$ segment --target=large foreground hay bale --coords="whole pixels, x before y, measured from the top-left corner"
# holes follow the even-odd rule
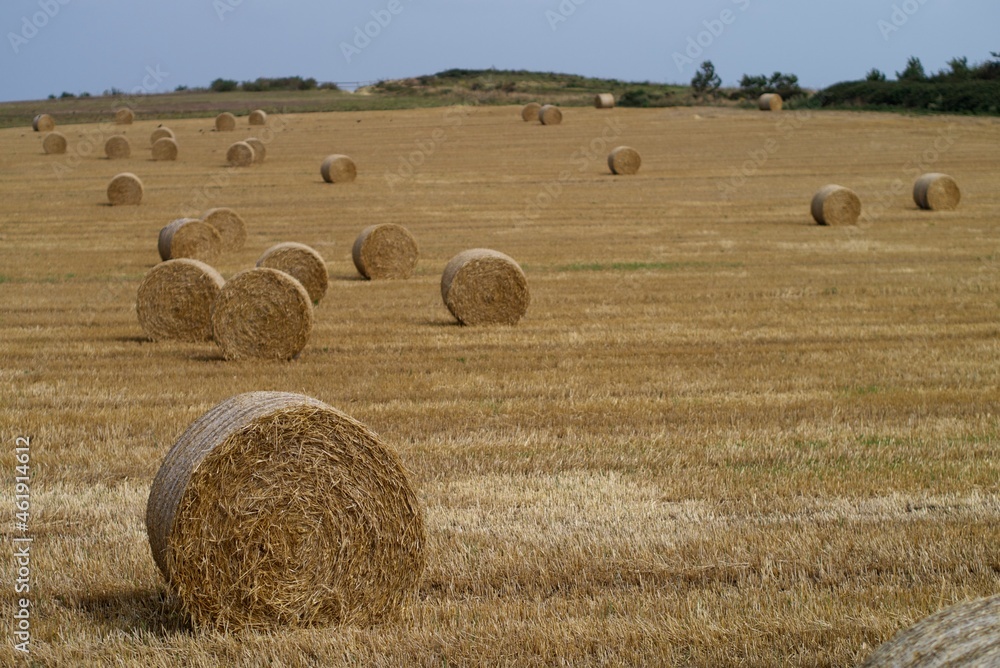
[[[316,250],[304,244],[293,242],[285,242],[270,247],[258,260],[255,266],[272,268],[289,274],[301,283],[309,295],[311,301],[314,305],[319,303],[325,295],[328,287],[329,275],[324,259]]]
[[[535,102],[527,103],[522,109],[521,114],[522,119],[527,122],[535,122],[539,120],[539,115],[542,105]]]
[[[137,205],[141,202],[144,191],[143,182],[134,174],[126,172],[117,175],[111,180],[107,188],[107,196],[111,205]]]
[[[158,239],[158,249],[161,259],[165,261],[178,258],[189,258],[211,263],[215,261],[221,253],[222,241],[220,234],[216,228],[210,224],[197,219],[187,218],[181,218],[173,221],[161,229]]]
[[[559,125],[562,121],[562,113],[560,109],[553,105],[543,105],[539,111],[539,121],[544,125]]]
[[[155,142],[151,147],[152,159],[158,161],[172,161],[176,160],[179,152],[179,146],[175,139],[168,137],[162,137]]]
[[[927,668],[1000,666],[1000,595],[998,595],[949,607],[925,618],[909,628],[900,632],[892,639],[881,646],[862,664],[862,668]]]
[[[397,224],[388,223],[367,226],[356,239],[352,249],[352,258],[357,269],[362,276],[370,280],[387,279],[406,279],[412,275],[419,256],[418,246],[412,234],[404,227]]]
[[[516,324],[526,312],[530,301],[526,278],[519,265],[510,257],[497,251],[486,249],[471,249],[458,254],[449,261],[442,276],[441,293],[446,306],[460,323],[467,325]]]
[[[107,140],[105,144],[105,153],[108,159],[126,159],[130,157],[131,153],[130,141],[123,135],[114,135]]]
[[[123,107],[116,110],[115,112],[114,123],[120,125],[130,125],[134,122],[135,116],[134,111],[127,107]]]
[[[215,118],[215,127],[217,132],[225,132],[234,131],[236,128],[236,120],[234,115],[229,112],[222,112]]]
[[[215,303],[212,311],[213,337],[227,359],[254,358],[288,360],[298,355],[307,343],[313,326],[313,307],[308,293],[300,282],[285,272],[269,268],[254,268],[240,273],[228,281]]]
[[[263,162],[266,156],[266,147],[263,141],[257,138],[251,137],[244,140],[253,150],[254,154],[253,161],[254,164],[259,164]]]
[[[615,105],[615,98],[613,94],[609,93],[596,94],[594,100],[595,108],[600,109],[612,109]]]
[[[221,251],[226,252],[233,252],[243,249],[247,234],[245,221],[236,211],[227,207],[218,207],[209,210],[202,215],[201,220],[213,226],[219,232],[221,239]]]
[[[332,183],[350,182],[355,180],[357,175],[356,165],[350,157],[340,154],[333,154],[326,157],[321,166],[321,175],[325,182]]]
[[[812,216],[819,225],[855,225],[860,217],[862,205],[859,197],[854,191],[838,185],[833,184],[822,187],[815,195],[811,204]]]
[[[761,111],[781,111],[783,107],[783,99],[778,93],[767,93],[761,95],[758,100],[758,106]]]
[[[253,111],[249,114],[248,121],[250,126],[265,126],[267,122],[267,115],[265,111],[259,109]]]
[[[42,145],[43,149],[46,154],[65,154],[67,149],[67,141],[65,136],[58,132],[50,132],[43,137]]]
[[[248,167],[254,163],[254,150],[248,143],[240,141],[233,144],[227,150],[226,158],[229,165],[236,167]]]
[[[151,133],[150,140],[150,146],[154,145],[159,139],[164,138],[176,139],[175,135],[172,130],[164,126],[159,126]]]
[[[33,130],[37,132],[51,132],[55,127],[55,121],[50,115],[42,113],[44,114],[39,114],[34,117],[32,123]]]
[[[146,511],[146,526],[153,558],[196,628],[239,631],[337,624],[366,626],[398,617],[401,606],[414,596],[426,561],[423,513],[407,472],[396,452],[363,424],[322,402],[303,395],[274,392],[254,392],[234,396],[218,404],[191,424],[169,450],[152,484]]]
[[[200,261],[186,258],[165,261],[155,266],[147,273],[138,289],[136,308],[139,323],[146,335],[153,340],[166,340],[203,341],[210,340],[212,336],[211,308],[225,282],[221,275],[212,267]]]
[[[613,174],[620,175],[633,175],[637,173],[641,166],[641,155],[634,149],[627,146],[619,146],[611,151],[608,157],[608,165]]]
[[[955,179],[948,175],[940,173],[927,173],[917,179],[914,185],[913,196],[915,202],[921,209],[930,210],[953,210],[957,208],[961,199],[961,192]]]

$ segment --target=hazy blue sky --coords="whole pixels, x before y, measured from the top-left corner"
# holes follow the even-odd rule
[[[99,93],[114,86],[127,92],[144,85],[151,91],[173,90],[179,85],[204,86],[217,77],[245,80],[263,76],[297,75],[335,82],[365,81],[428,74],[454,67],[555,71],[628,80],[687,83],[702,60],[711,59],[726,84],[733,84],[745,73],[794,72],[807,87],[822,87],[841,80],[862,78],[869,68],[877,66],[892,77],[912,54],[920,57],[928,70],[942,69],[951,57],[964,55],[977,62],[1000,50],[1000,0],[715,0],[683,3],[658,0],[330,0],[174,0],[3,0],[0,10],[0,100],[38,99],[65,91]]]

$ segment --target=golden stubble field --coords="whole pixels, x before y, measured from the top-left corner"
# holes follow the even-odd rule
[[[272,117],[265,164],[232,172],[223,165],[228,144],[251,135],[243,117],[235,133],[215,133],[210,119],[170,121],[181,147],[175,164],[149,161],[150,121],[129,126],[133,158],[104,160],[102,146],[56,175],[69,156],[45,156],[31,127],[0,131],[0,273],[2,404],[3,558],[0,585],[4,662],[12,662],[16,567],[13,561],[15,438],[30,436],[31,658],[41,665],[809,665],[852,665],[902,627],[950,603],[1000,593],[1000,122],[994,119],[700,109],[632,110],[567,109],[561,127],[522,123],[516,108],[463,108]],[[427,513],[429,561],[416,599],[396,622],[370,629],[330,628],[238,637],[193,634],[171,601],[150,554],[143,521],[148,488],[165,452],[192,420],[233,393],[267,389],[306,393],[341,409],[373,428],[401,452]],[[249,222],[248,246],[216,264],[226,278],[249,266],[273,243],[296,240],[317,248],[328,262],[332,281],[307,349],[293,362],[224,362],[213,344],[149,343],[137,324],[133,303],[140,279],[157,262],[156,233],[173,218],[215,206],[234,206]],[[517,327],[478,329],[457,326],[440,300],[439,277],[449,257],[472,246],[499,249],[523,264],[533,297],[527,316]],[[421,243],[421,262],[412,280],[376,283],[359,280],[349,257],[360,229],[379,222],[402,223]],[[812,225],[808,206],[814,191],[829,182],[854,188],[872,215],[852,229]],[[920,171],[946,171],[962,184],[964,199],[957,212],[922,213],[909,195]],[[104,186],[120,170],[138,173],[147,187],[141,207],[106,207]],[[352,155],[361,175],[353,185],[323,185],[318,165],[334,151]],[[639,148],[645,162],[637,177],[611,177],[604,156],[619,143]],[[99,127],[64,125],[71,152]]]

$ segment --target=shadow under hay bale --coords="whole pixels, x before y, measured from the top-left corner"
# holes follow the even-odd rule
[[[441,290],[444,303],[455,318],[464,325],[516,324],[524,315],[530,303],[530,296],[525,275],[518,264],[507,255],[490,249],[471,249],[458,254],[449,261],[442,276]]]
[[[154,341],[166,340],[205,341],[212,339],[211,308],[226,281],[213,267],[200,261],[191,259],[174,259],[158,264],[147,273],[139,287],[137,295],[136,310],[139,323],[145,334]]]

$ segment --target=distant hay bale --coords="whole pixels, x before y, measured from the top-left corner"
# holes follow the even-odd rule
[[[106,156],[110,159],[125,159],[130,157],[131,153],[131,149],[129,141],[124,135],[114,135],[107,140],[105,144],[105,150]]]
[[[218,207],[209,210],[202,215],[201,220],[215,227],[221,238],[221,252],[233,252],[243,249],[247,234],[245,221],[236,211],[227,207]]]
[[[957,208],[961,199],[961,193],[958,185],[954,178],[943,173],[927,173],[917,179],[914,185],[913,197],[915,202],[921,209],[930,210],[953,210]]]
[[[265,126],[267,122],[267,113],[260,109],[250,112],[248,120],[250,126]]]
[[[313,325],[313,306],[308,293],[301,283],[290,275],[277,269],[260,267],[243,271],[230,279],[222,290],[212,309],[213,338],[220,347],[225,358],[230,360],[251,358],[279,360],[290,360],[299,354],[308,342]]]
[[[130,125],[134,122],[135,116],[134,111],[127,107],[116,109],[115,114],[114,123],[120,125]]]
[[[53,118],[50,115],[42,113],[35,116],[32,123],[33,130],[37,132],[50,132],[54,130],[56,124]]]
[[[146,335],[153,340],[207,341],[212,338],[211,308],[225,282],[221,275],[209,265],[197,260],[185,258],[165,261],[153,267],[145,276],[138,290],[136,308],[139,324]]]
[[[325,182],[332,183],[350,182],[355,180],[357,175],[356,165],[350,157],[340,154],[333,154],[326,157],[321,166],[321,175]]]
[[[516,324],[526,312],[530,301],[526,278],[519,265],[510,257],[497,251],[486,249],[471,249],[458,254],[449,261],[442,276],[441,285],[442,298],[448,309],[461,324],[469,325]]]
[[[180,258],[190,258],[209,263],[213,262],[221,255],[222,241],[219,231],[212,225],[197,219],[187,218],[181,218],[173,221],[161,229],[158,238],[158,252],[163,261]]]
[[[419,251],[416,241],[410,232],[403,226],[391,223],[367,226],[356,239],[352,249],[352,255],[355,266],[361,275],[369,280],[390,279],[406,279],[412,275],[419,256]]]
[[[263,162],[266,156],[266,147],[263,141],[252,137],[244,140],[253,149],[254,155],[254,164],[259,164]]]
[[[542,105],[535,102],[527,103],[522,109],[521,114],[522,119],[527,122],[535,122],[539,120],[539,115]]]
[[[812,216],[819,225],[855,225],[860,217],[862,207],[860,199],[854,191],[838,185],[831,184],[820,189],[815,195],[811,204]]]
[[[236,167],[248,167],[254,163],[254,150],[248,143],[241,141],[231,145],[227,151],[226,158],[229,165]]]
[[[539,121],[544,125],[559,125],[562,121],[562,113],[560,109],[553,105],[543,105],[539,111]]]
[[[413,600],[426,562],[426,534],[420,501],[398,454],[365,425],[324,403],[308,396],[275,392],[253,392],[229,397],[193,422],[168,451],[151,485],[145,519],[149,543],[155,562],[196,629],[243,632],[326,625],[368,626],[398,618],[402,605]]]
[[[172,130],[163,126],[159,126],[151,133],[150,140],[150,144],[151,146],[156,143],[159,139],[164,138],[176,139],[175,135]]]
[[[140,204],[144,191],[143,182],[134,174],[126,172],[117,175],[111,180],[107,188],[107,196],[111,205],[136,205]]]
[[[218,115],[215,120],[215,127],[217,132],[228,132],[236,130],[236,120],[234,115],[229,112],[223,112]]]
[[[65,136],[58,132],[49,132],[43,139],[42,143],[43,149],[46,154],[65,154],[67,149],[67,141]]]
[[[900,632],[888,642],[882,645],[862,664],[862,668],[930,668],[988,666],[1000,666],[1000,595],[994,596],[952,606],[927,617],[907,629]]]
[[[158,161],[172,161],[176,160],[179,152],[179,147],[175,139],[168,137],[162,137],[155,142],[151,147],[152,159]]]
[[[778,93],[767,93],[761,95],[758,100],[758,106],[761,111],[781,111],[783,107],[783,99]]]
[[[258,259],[256,266],[270,268],[285,272],[300,282],[307,292],[312,304],[318,304],[326,294],[329,282],[329,276],[325,261],[321,255],[312,248],[304,244],[293,242],[288,242],[275,245],[270,248]]]
[[[594,103],[597,109],[612,109],[615,105],[615,98],[613,94],[609,93],[603,93],[595,95]]]
[[[627,146],[619,146],[611,151],[608,157],[608,165],[613,174],[620,175],[633,175],[637,173],[641,166],[641,155],[634,149]]]

